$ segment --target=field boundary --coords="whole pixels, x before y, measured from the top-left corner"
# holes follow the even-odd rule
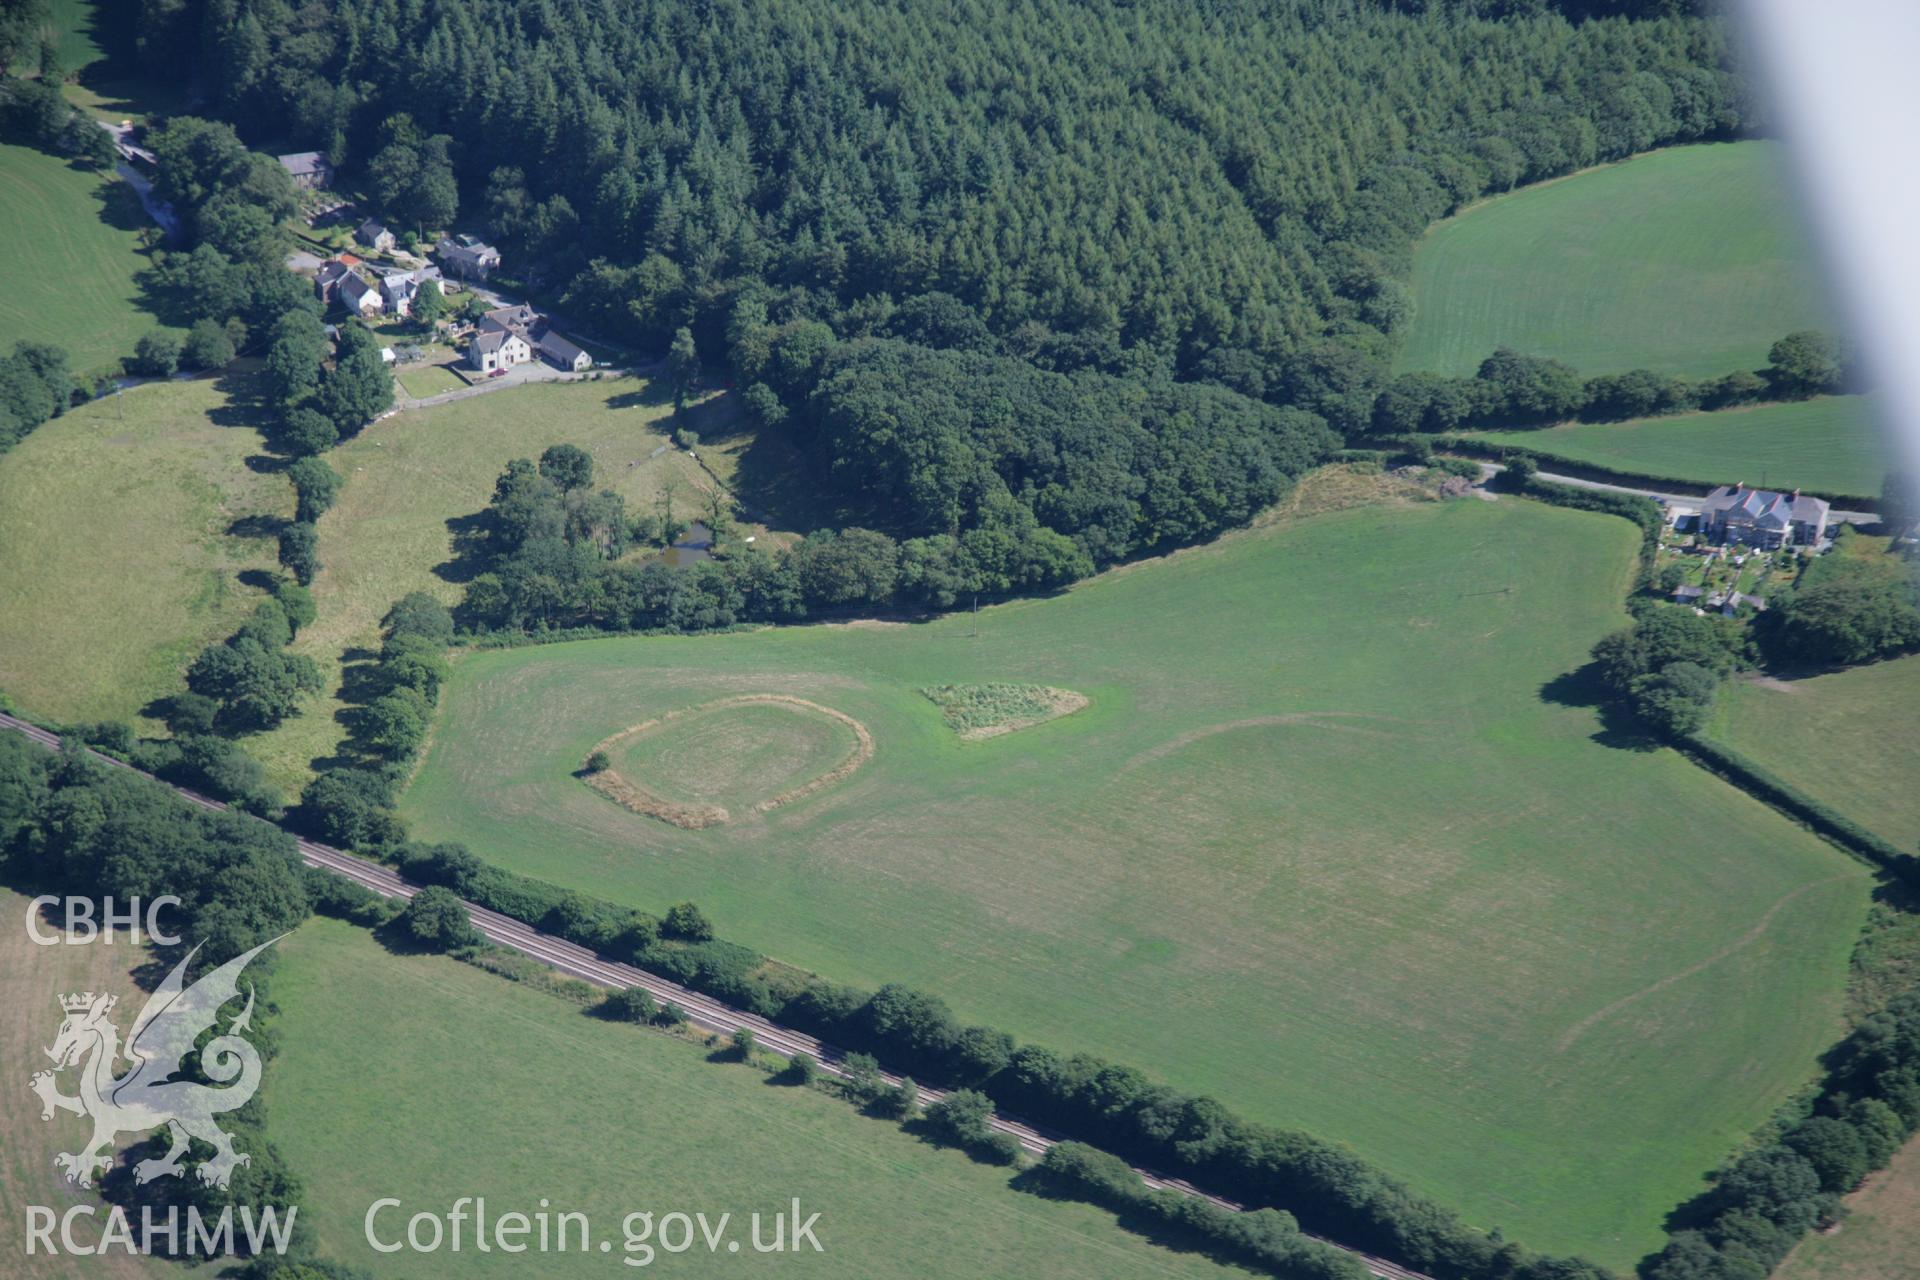
[[[1920,888],[1920,860],[1807,794],[1735,749],[1699,736],[1670,738],[1671,744],[1694,763],[1809,830],[1887,872]]]
[[[825,716],[850,728],[856,740],[854,749],[833,768],[755,805],[754,812],[767,812],[802,799],[845,780],[869,761],[875,750],[871,734],[860,721],[834,709],[787,694],[746,694],[715,700],[671,712],[623,729],[595,744],[588,757],[607,752],[627,740],[675,720],[731,706],[768,705],[795,707]],[[730,821],[732,816],[725,807],[714,804],[681,804],[661,797],[609,767],[585,774],[586,785],[629,810],[689,830],[703,829]]]
[[[1450,433],[1432,437],[1434,448],[1497,462],[1523,458],[1575,479],[1634,487],[1655,488],[1689,496],[1705,496],[1715,487],[1698,481],[1645,472],[1627,471],[1570,459],[1558,454],[1518,444],[1498,444],[1469,436]],[[1879,498],[1871,496],[1848,494],[1832,490],[1802,488],[1800,491],[1849,510],[1879,512]]]

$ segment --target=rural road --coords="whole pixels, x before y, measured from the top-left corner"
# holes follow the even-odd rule
[[[781,1054],[810,1053],[827,1075],[844,1076],[844,1051],[815,1038],[722,1003],[630,965],[608,961],[587,948],[541,932],[517,920],[470,903],[464,903],[477,930],[491,942],[518,951],[562,973],[606,989],[641,987],[662,1003],[671,1002],[684,1010],[694,1025],[726,1036],[743,1027],[751,1030],[757,1043]],[[420,889],[385,867],[316,842],[295,837],[303,861],[357,883],[383,897],[409,899]],[[1013,1135],[1030,1154],[1040,1155],[1065,1138],[996,1111],[989,1121],[991,1129]],[[1431,1280],[1420,1273],[1318,1237],[1308,1236],[1357,1257],[1380,1280]],[[1206,1192],[1184,1181],[1136,1169],[1148,1187],[1177,1190],[1238,1212],[1243,1206]],[[12,729],[49,750],[59,750],[60,737],[28,722],[0,712],[0,728]],[[198,807],[216,812],[227,811],[229,806],[175,785],[171,790]],[[947,1091],[921,1086],[918,1093],[923,1104],[941,1100]],[[90,751],[95,760],[150,777],[119,760]],[[888,1083],[899,1084],[900,1076],[882,1072]]]
[[[1585,489],[1650,497],[1668,506],[1697,513],[1704,499],[1702,495],[1676,494],[1586,480],[1541,469],[1534,473],[1542,480]],[[1863,525],[1874,524],[1880,520],[1877,513],[1833,509],[1828,513],[1831,521]],[[1499,464],[1480,461],[1483,483],[1507,469]]]

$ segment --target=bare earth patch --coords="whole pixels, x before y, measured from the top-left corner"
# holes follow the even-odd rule
[[[820,715],[846,727],[856,740],[853,750],[834,767],[753,805],[754,812],[767,812],[795,802],[844,781],[871,759],[875,743],[863,723],[834,709],[801,698],[776,694],[747,694],[706,702],[636,724],[597,743],[589,755],[606,753],[668,723],[730,707],[747,706],[776,706],[792,708]],[[610,767],[584,775],[587,785],[629,810],[692,831],[727,823],[733,816],[725,806],[712,803],[689,803],[667,799]]]

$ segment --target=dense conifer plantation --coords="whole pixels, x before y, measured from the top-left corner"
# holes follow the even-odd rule
[[[1275,0],[1271,3],[744,0],[341,0],[297,7],[279,0],[142,0],[141,55],[160,73],[191,78],[209,111],[233,121],[251,142],[325,147],[389,200],[391,216],[431,226],[448,207],[441,166],[458,178],[458,220],[492,227],[518,276],[537,269],[602,326],[664,351],[677,327],[691,321],[707,360],[721,356],[725,323],[740,292],[766,285],[772,319],[822,318],[844,333],[883,326],[893,305],[939,290],[966,305],[959,328],[920,325],[915,340],[988,344],[1050,367],[1215,377],[1265,398],[1304,400],[1347,388],[1346,350],[1373,358],[1407,308],[1399,278],[1414,235],[1465,200],[1675,140],[1727,135],[1750,123],[1721,25],[1695,16],[1586,16],[1685,9],[1681,4],[1365,3],[1360,0]],[[1284,358],[1330,337],[1342,356],[1290,370]]]

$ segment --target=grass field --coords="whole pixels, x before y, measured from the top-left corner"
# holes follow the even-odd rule
[[[1830,1236],[1812,1236],[1803,1241],[1773,1275],[1773,1280],[1913,1280],[1920,1275],[1920,1138],[1915,1138],[1899,1153],[1887,1169],[1871,1176],[1864,1187],[1845,1200],[1850,1213],[1840,1231]]]
[[[1877,498],[1888,464],[1870,400],[1856,395],[1616,423],[1577,424],[1532,431],[1477,431],[1464,434],[1490,443],[1519,446],[1578,463],[1703,485],[1739,482]]]
[[[0,685],[32,712],[64,720],[133,717],[150,699],[179,690],[185,665],[202,646],[229,633],[261,595],[239,579],[242,572],[276,568],[274,537],[237,536],[229,529],[248,516],[290,517],[293,497],[285,477],[253,471],[246,459],[261,455],[263,439],[250,428],[215,423],[228,406],[224,379],[150,384],[80,407],[38,429],[0,459]]]
[[[135,194],[120,181],[73,167],[61,159],[19,146],[0,145],[0,225],[11,229],[0,241],[0,351],[23,339],[52,342],[68,349],[75,370],[85,371],[114,363],[132,352],[139,337],[158,322],[143,309],[135,275],[146,266],[136,232],[146,221]]]
[[[6,1275],[28,1280],[152,1280],[178,1269],[127,1257],[117,1249],[101,1257],[26,1255],[26,1205],[41,1205],[63,1214],[74,1203],[91,1203],[104,1214],[98,1195],[71,1187],[52,1163],[56,1153],[73,1151],[88,1133],[85,1120],[63,1113],[48,1121],[41,1119],[41,1102],[26,1086],[28,1075],[51,1064],[41,1051],[53,1043],[62,1015],[56,997],[80,991],[114,991],[124,1001],[117,1020],[124,1030],[139,1007],[141,993],[129,974],[148,954],[120,936],[114,945],[36,946],[25,928],[27,897],[8,889],[0,889],[0,1061],[8,1065],[7,1087],[0,1088],[0,1257],[6,1257]],[[97,1240],[103,1223],[98,1216],[77,1222],[76,1236],[89,1244]]]
[[[417,399],[423,399],[470,385],[450,369],[439,363],[423,363],[402,368],[396,376],[404,395]]]
[[[1912,656],[1793,681],[1737,681],[1725,687],[1707,732],[1884,838],[1906,849],[1920,848],[1920,795],[1913,783],[1920,774],[1920,656]]]
[[[1603,746],[1593,710],[1542,696],[1623,614],[1637,536],[1625,522],[1504,499],[1366,509],[1300,519],[1092,579],[1060,599],[1024,601],[925,623],[799,627],[717,637],[612,639],[464,655],[457,663],[424,766],[402,806],[423,838],[463,840],[503,865],[650,908],[693,897],[729,936],[845,982],[907,981],[940,992],[961,1015],[1058,1048],[1102,1052],[1258,1117],[1337,1138],[1487,1224],[1543,1248],[1581,1250],[1622,1268],[1659,1243],[1660,1217],[1815,1068],[1815,1055],[1836,1036],[1848,951],[1866,908],[1865,872],[1837,852],[1671,753]],[[572,775],[595,742],[648,717],[751,692],[799,696],[852,716],[872,731],[875,758],[841,784],[766,815],[687,831],[619,807]],[[1076,690],[1092,700],[1077,713],[981,743],[960,742],[922,688],[1001,681]]]
[[[1680,376],[1712,376],[1761,366],[1771,342],[1796,329],[1827,327],[1831,324],[1774,143],[1754,141],[1671,148],[1485,201],[1431,229],[1416,252],[1413,283],[1414,315],[1395,369],[1466,374],[1499,345],[1562,359],[1588,375],[1645,367]]]
[[[300,716],[248,742],[278,783],[296,792],[310,774],[311,761],[333,754],[344,732],[336,717],[344,705],[336,699],[346,653],[354,648],[378,648],[378,620],[400,596],[419,589],[452,603],[458,600],[465,571],[455,562],[453,526],[484,509],[500,471],[515,457],[535,457],[552,443],[575,443],[596,457],[596,485],[621,492],[630,512],[651,511],[664,484],[677,485],[676,507],[682,517],[696,511],[701,491],[713,483],[685,453],[668,448],[663,428],[670,411],[640,379],[522,386],[386,418],[326,456],[345,481],[336,506],[319,521],[321,571],[313,586],[319,618],[294,644],[321,663],[328,693]],[[707,459],[725,478],[729,455],[713,449]]]
[[[332,920],[313,920],[285,942],[276,986],[280,1051],[263,1084],[276,1142],[307,1184],[301,1214],[329,1254],[386,1278],[466,1276],[603,1276],[621,1273],[622,1219],[634,1211],[731,1213],[742,1256],[695,1250],[654,1259],[661,1273],[930,1278],[1029,1275],[1091,1280],[1246,1275],[1152,1245],[1117,1228],[1106,1211],[1011,1191],[1009,1173],[930,1146],[818,1092],[773,1086],[756,1069],[710,1063],[696,1045],[586,1017],[577,1007],[443,958],[389,955],[364,933]],[[587,1213],[596,1239],[611,1238],[614,1254],[548,1253],[537,1261],[464,1249],[461,1255],[376,1254],[364,1241],[367,1206],[385,1195],[405,1202],[398,1223],[420,1209],[443,1213],[460,1196],[485,1196],[490,1215],[539,1207]],[[749,1214],[784,1209],[795,1195],[821,1219],[815,1230],[824,1251],[757,1256],[750,1251]]]

